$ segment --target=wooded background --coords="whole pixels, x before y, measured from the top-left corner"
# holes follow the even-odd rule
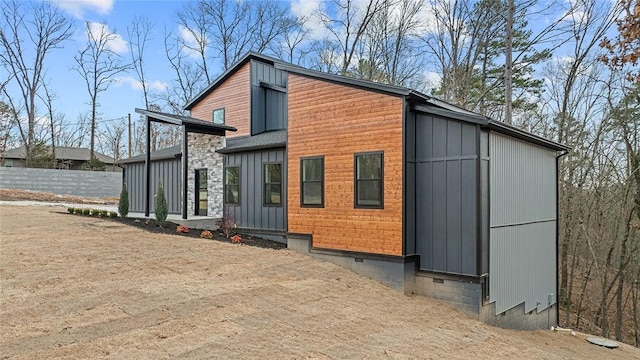
[[[561,325],[614,338],[640,347],[638,303],[640,296],[640,73],[640,3],[636,0],[607,1],[601,0],[542,1],[530,0],[332,0],[306,14],[293,15],[288,2],[205,0],[189,2],[175,15],[180,29],[189,33],[192,41],[166,29],[161,39],[149,36],[158,25],[140,13],[126,29],[129,57],[122,57],[106,46],[114,35],[101,26],[86,22],[87,43],[74,57],[73,71],[84,80],[90,101],[87,113],[72,120],[58,107],[47,76],[48,55],[70,40],[75,29],[70,18],[52,3],[2,0],[0,19],[0,61],[4,70],[0,75],[0,152],[10,145],[25,145],[31,164],[55,168],[55,146],[87,146],[119,159],[143,152],[143,122],[133,118],[131,154],[127,152],[127,119],[102,119],[96,110],[102,95],[119,73],[133,74],[143,86],[143,108],[183,114],[182,106],[250,49],[312,69],[389,84],[409,87],[572,147],[572,151],[560,159],[560,223],[559,270]],[[164,91],[152,90],[146,75],[149,61],[165,61],[173,71],[173,80]],[[180,141],[175,128],[153,125],[152,149],[164,148]],[[151,58],[146,51],[151,40],[164,42],[165,59]]]

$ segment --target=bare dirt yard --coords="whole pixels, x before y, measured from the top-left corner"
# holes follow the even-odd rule
[[[512,359],[640,359],[640,350],[626,345],[614,350],[587,344],[584,333],[574,336],[544,331],[529,332],[504,330],[482,324],[444,304],[424,297],[407,296],[338,266],[286,250],[273,250],[170,235],[155,234],[107,220],[65,214],[65,208],[0,205],[0,358],[113,358],[124,359],[203,358],[260,358],[265,359],[310,358],[324,359],[341,358]]]

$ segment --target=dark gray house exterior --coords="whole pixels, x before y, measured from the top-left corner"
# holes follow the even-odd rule
[[[558,193],[557,160],[570,148],[468,111],[413,90],[312,71],[259,54],[249,53],[185,106],[191,118],[138,110],[149,117],[186,126],[181,158],[165,159],[174,165],[157,165],[156,177],[168,180],[163,172],[176,172],[174,162],[181,161],[181,183],[173,182],[180,190],[183,217],[198,213],[198,193],[206,198],[207,216],[231,218],[242,232],[259,235],[287,243],[288,248],[344,266],[407,293],[421,294],[449,302],[482,321],[499,326],[523,329],[544,328],[557,323],[557,259]],[[204,171],[208,181],[203,189],[199,176]],[[147,157],[146,166],[152,170],[154,161]]]

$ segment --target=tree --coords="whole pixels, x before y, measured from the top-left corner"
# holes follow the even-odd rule
[[[145,109],[149,109],[149,89],[145,73],[145,53],[147,41],[151,40],[150,35],[154,25],[147,17],[141,16],[134,16],[130,28],[127,28],[127,32],[129,40],[129,49],[131,54],[132,66],[135,71],[139,81],[142,87]]]
[[[74,68],[84,79],[89,96],[91,109],[90,154],[91,159],[95,159],[95,150],[96,126],[98,114],[97,109],[99,105],[99,94],[107,90],[111,83],[116,80],[117,75],[130,69],[131,65],[122,61],[121,57],[117,52],[112,49],[112,42],[117,40],[117,34],[109,32],[106,24],[94,23],[86,21],[85,28],[87,39],[87,45],[74,57],[76,64]]]
[[[126,183],[123,183],[118,205],[118,211],[121,217],[123,218],[127,217],[129,210],[129,197]]]
[[[33,2],[23,3],[16,1],[3,0],[1,4],[0,57],[0,62],[14,74],[9,83],[19,90],[19,96],[11,96],[14,110],[23,107],[27,119],[26,130],[22,126],[21,122],[17,122],[22,140],[26,150],[26,161],[28,165],[32,156],[32,147],[35,143],[34,130],[37,116],[36,101],[37,94],[41,87],[47,58],[52,51],[57,48],[72,35],[72,22],[61,10],[49,2]],[[4,88],[5,93],[9,95],[8,90]]]
[[[618,34],[616,38],[611,40],[607,38],[603,39],[600,45],[607,50],[607,54],[601,56],[601,60],[614,68],[622,68],[628,65],[636,66],[640,60],[640,1],[636,0],[620,0],[620,5],[624,12],[624,18],[616,20]],[[636,69],[634,74],[633,70],[629,72],[628,77],[629,81],[640,81],[640,72]]]

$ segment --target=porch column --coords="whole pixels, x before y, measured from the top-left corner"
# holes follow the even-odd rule
[[[144,213],[145,217],[149,217],[149,212],[150,203],[149,205],[150,197],[150,170],[151,166],[150,157],[150,132],[151,122],[150,118],[146,115],[146,133],[145,156],[145,172],[144,179],[145,177],[144,190]]]
[[[188,134],[187,127],[183,124],[183,132],[182,155],[182,172],[183,179],[182,181],[183,187],[182,206],[183,204],[182,213],[182,219],[187,219],[188,205],[188,151]]]

